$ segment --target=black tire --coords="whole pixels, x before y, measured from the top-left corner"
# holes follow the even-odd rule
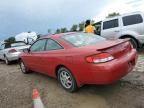
[[[68,69],[64,67],[60,67],[62,68],[59,68],[58,73],[58,80],[63,88],[67,91],[70,92],[75,92],[77,89],[77,85],[76,81],[74,77]],[[66,76],[64,79],[64,72]]]
[[[30,73],[30,72],[22,60],[19,60],[19,65],[22,73],[26,74]]]
[[[132,38],[130,38],[130,41],[133,46],[133,48],[138,49],[138,45],[136,40]]]
[[[10,63],[10,62],[6,56],[4,56],[4,60],[6,65],[9,65]]]

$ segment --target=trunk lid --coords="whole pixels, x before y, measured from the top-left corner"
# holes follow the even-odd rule
[[[97,51],[104,52],[106,52],[112,55],[113,57],[118,58],[122,56],[123,56],[131,51],[132,47],[131,42],[130,44],[129,39],[120,39],[118,40],[113,41],[109,40],[107,40],[112,42],[110,42],[106,43],[108,42],[104,43],[104,45],[98,48],[97,47]]]
[[[20,46],[8,48],[6,50],[8,51],[12,49],[14,49],[18,52],[22,52],[30,47],[30,45],[26,45],[24,46]]]
[[[14,47],[12,47],[18,51],[22,52],[30,47],[30,45],[26,45],[24,46]]]
[[[116,40],[106,40],[93,45],[83,47],[83,48],[87,48],[90,52],[90,50],[94,52],[97,51],[97,53],[100,53],[105,52],[111,54],[113,57],[117,58],[122,56],[130,52],[132,48],[132,46],[130,42],[129,43],[129,39],[118,39]]]

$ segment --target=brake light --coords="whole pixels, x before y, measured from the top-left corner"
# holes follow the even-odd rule
[[[11,49],[7,52],[10,53],[18,52],[14,49]]]
[[[86,57],[86,61],[90,63],[102,63],[110,61],[114,59],[114,58],[111,54],[107,53],[101,53],[99,54],[98,54]]]

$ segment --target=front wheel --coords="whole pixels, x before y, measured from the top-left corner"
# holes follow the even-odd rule
[[[19,61],[20,68],[22,72],[22,73],[26,74],[30,72],[29,71],[26,66],[22,60]]]
[[[76,81],[74,77],[69,70],[64,67],[61,67],[58,71],[58,79],[62,87],[66,90],[70,92],[73,92],[77,90],[77,86]]]

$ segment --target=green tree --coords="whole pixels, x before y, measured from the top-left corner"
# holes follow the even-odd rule
[[[51,29],[48,29],[48,33],[51,34]]]
[[[60,29],[61,33],[63,33],[68,32],[67,28],[63,27],[65,28],[61,28],[61,31]]]
[[[75,24],[71,27],[70,31],[72,32],[76,32],[78,27],[79,26]]]
[[[91,20],[91,21],[92,26],[95,22],[94,20]]]
[[[15,40],[15,37],[9,37],[8,39],[4,40],[6,43],[6,47],[8,47],[17,40]]]
[[[79,26],[79,30],[77,31],[83,31],[85,23],[83,22],[82,22],[77,26]]]
[[[57,29],[55,33],[61,33],[61,30],[59,29]]]
[[[107,15],[109,16],[105,17],[108,18],[115,16],[119,16],[121,14],[114,12]]]
[[[4,40],[5,42],[10,43],[14,43],[15,41],[15,37],[9,37],[8,39]]]

